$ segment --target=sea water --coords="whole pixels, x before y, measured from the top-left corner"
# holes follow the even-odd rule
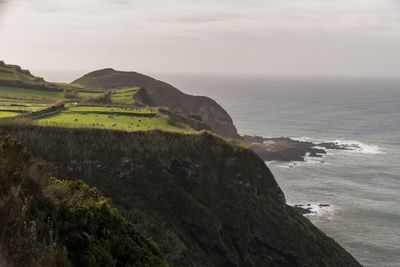
[[[400,80],[393,79],[351,78],[323,78],[195,75],[176,75],[158,74],[158,78],[168,81],[185,92],[197,95],[206,95],[215,99],[229,112],[241,134],[261,135],[267,137],[286,137],[317,142],[328,141],[357,145],[358,148],[351,151],[328,151],[328,155],[321,159],[306,158],[306,162],[296,162],[292,163],[272,162],[267,163],[285,194],[288,203],[309,205],[315,213],[307,217],[318,227],[348,250],[351,254],[365,266],[400,266]],[[320,207],[319,204],[328,204],[330,207]]]

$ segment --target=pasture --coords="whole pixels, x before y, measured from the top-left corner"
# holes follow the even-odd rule
[[[59,112],[43,116],[36,119],[37,124],[44,126],[76,127],[89,128],[101,128],[117,130],[132,131],[140,131],[157,130],[180,132],[190,131],[189,127],[172,124],[168,116],[167,116],[156,113],[155,110],[144,108],[138,109],[130,108],[132,109],[114,107],[96,106],[70,106]]]

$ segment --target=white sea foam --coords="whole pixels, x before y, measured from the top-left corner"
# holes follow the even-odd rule
[[[303,166],[313,164],[328,164],[323,158],[307,157],[306,156],[305,161],[293,161],[289,162],[273,161],[265,161],[266,165],[270,167],[276,167],[280,168],[289,169]]]
[[[351,151],[360,153],[365,154],[385,154],[386,150],[384,148],[377,146],[379,145],[368,144],[361,142],[353,140],[334,140],[333,142],[339,144],[337,145],[341,145],[345,146],[349,148],[350,149],[346,151]]]
[[[289,162],[271,161],[264,162],[269,166],[273,166],[281,168],[289,169],[303,166],[313,164],[322,164],[329,165],[329,154],[335,154],[337,155],[351,153],[364,154],[377,155],[384,154],[388,151],[383,148],[376,145],[371,144],[367,144],[359,141],[353,140],[342,140],[338,139],[334,140],[318,139],[305,136],[306,137],[291,137],[291,139],[305,142],[320,143],[333,143],[339,146],[345,147],[347,150],[335,149],[328,149],[319,146],[315,146],[315,148],[323,149],[327,151],[327,154],[321,154],[322,157],[311,157],[307,154],[304,161],[293,161]]]
[[[293,206],[298,205],[302,205],[304,206],[300,206],[305,209],[308,209],[312,212],[308,214],[304,214],[304,216],[309,217],[316,219],[321,218],[329,220],[333,220],[336,210],[337,212],[337,207],[333,205],[327,204],[330,206],[323,205],[325,204],[311,202],[307,202],[305,203],[298,203],[294,204],[292,203],[288,203],[288,205]]]
[[[373,144],[368,144],[355,140],[348,140],[334,139],[336,140],[322,139],[313,138],[306,136],[303,137],[296,137],[292,138],[292,139],[305,142],[320,143],[333,143],[347,148],[349,150],[338,150],[336,151],[349,152],[355,152],[363,154],[385,154],[387,150],[383,148]],[[322,148],[317,146],[316,146],[316,148]]]

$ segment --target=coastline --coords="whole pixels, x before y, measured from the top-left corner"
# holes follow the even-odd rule
[[[246,135],[242,137],[251,147],[256,154],[258,154],[261,159],[265,161],[279,161],[283,162],[304,161],[306,157],[317,158],[321,158],[321,163],[325,163],[322,159],[324,155],[327,155],[329,150],[336,150],[347,151],[360,150],[361,146],[358,144],[342,144],[336,141],[331,141],[319,142],[299,140],[288,137],[269,138],[258,136],[252,136]]]

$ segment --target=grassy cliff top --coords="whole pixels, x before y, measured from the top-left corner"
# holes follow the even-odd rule
[[[212,132],[224,137],[240,139],[236,129],[230,116],[215,100],[202,96],[195,96],[186,94],[170,84],[136,72],[119,71],[109,68],[92,72],[87,74],[72,83],[85,88],[106,90],[109,89],[115,89],[123,87],[135,87],[139,89],[135,94],[135,99],[144,104],[150,106],[166,107],[173,112],[188,117],[196,117],[209,126]]]
[[[44,79],[42,78],[36,77],[31,74],[29,70],[24,70],[20,67],[16,65],[6,65],[4,62],[0,61],[0,80],[15,80],[22,81],[27,83],[36,84],[41,84],[45,83]]]
[[[200,130],[212,130],[209,126],[198,117],[193,117],[171,111],[152,105],[148,105],[135,97],[141,88],[137,86],[130,86],[122,79],[122,85],[102,90],[90,88],[87,85],[83,86],[47,83],[44,79],[33,76],[30,72],[15,65],[7,65],[0,61],[0,120],[10,123],[24,123],[45,126],[51,126],[73,128],[98,128],[131,132],[140,131],[159,130],[163,131],[193,133]],[[110,72],[108,69],[98,73],[97,77]],[[144,75],[136,74],[146,80],[152,79]],[[111,77],[102,78],[106,80],[114,81]],[[112,70],[111,73],[120,73]]]
[[[23,88],[27,88],[31,87],[49,91],[61,91],[65,88],[77,88],[77,86],[70,85],[68,84],[52,83],[45,81],[42,77],[38,77],[31,74],[29,70],[24,69],[17,65],[12,65],[6,64],[2,61],[0,61],[0,85],[13,85],[13,84],[21,86]]]

